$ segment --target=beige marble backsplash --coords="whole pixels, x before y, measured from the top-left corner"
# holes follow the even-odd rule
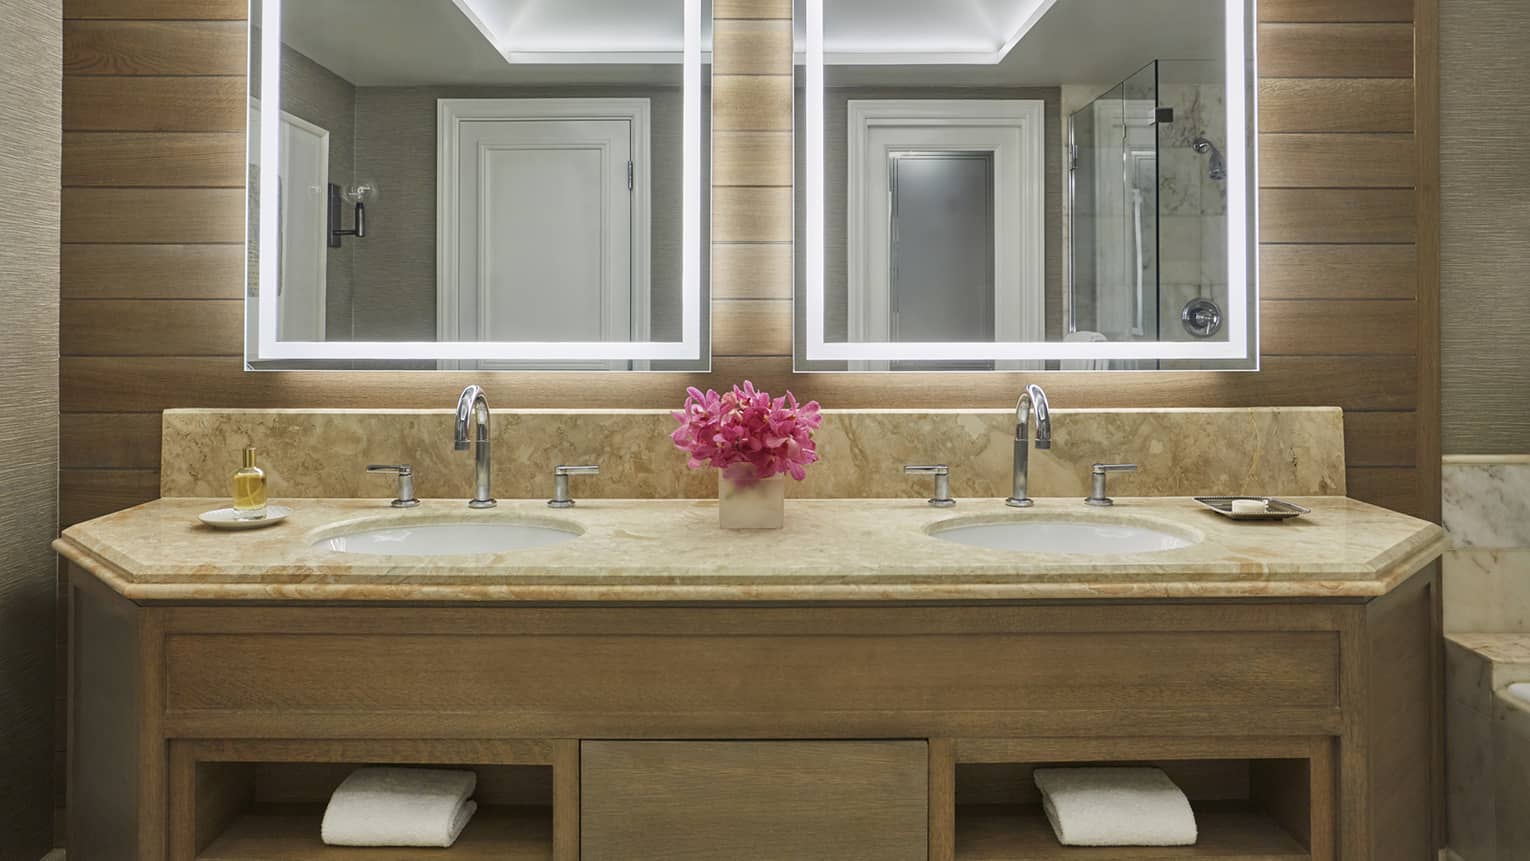
[[[1342,412],[1335,408],[1054,410],[1052,450],[1031,452],[1031,496],[1085,496],[1093,462],[1135,462],[1141,472],[1111,478],[1114,496],[1265,495],[1342,495],[1346,492]],[[172,410],[163,414],[162,493],[166,497],[224,496],[244,446],[259,447],[273,497],[386,498],[394,492],[392,479],[364,472],[368,463],[412,463],[420,498],[462,498],[471,494],[472,456],[452,449],[452,411]],[[891,498],[929,495],[929,479],[904,477],[904,463],[949,463],[956,497],[1008,496],[1015,420],[1010,410],[973,411],[828,411],[817,438],[822,459],[802,483],[788,482],[792,496],[819,498]],[[666,411],[499,411],[493,414],[493,491],[500,499],[545,498],[552,490],[552,469],[559,464],[600,464],[600,476],[574,479],[575,498],[708,498],[717,494],[712,471],[690,471],[668,438],[676,423]]]

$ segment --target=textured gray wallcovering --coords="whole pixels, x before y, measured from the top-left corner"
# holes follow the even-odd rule
[[[55,560],[48,543],[55,534],[57,489],[60,158],[62,39],[60,0],[0,0],[0,297],[6,336],[0,339],[0,858],[39,859],[52,843],[53,696],[55,663]]]
[[[345,188],[354,183],[356,89],[350,83],[304,55],[284,45],[281,64],[282,110],[330,132],[330,182]],[[327,250],[326,285],[326,339],[333,341],[352,341],[353,272],[355,241],[348,241],[339,249]],[[258,94],[261,83],[260,55],[258,51],[251,54],[251,89]],[[251,28],[250,44],[259,44],[260,28]],[[258,228],[251,233],[252,242],[258,240]],[[348,214],[344,220],[346,227],[353,226]],[[252,224],[258,226],[258,220],[252,218]]]
[[[1441,4],[1442,350],[1443,453],[1530,453],[1530,118],[1530,4],[1524,0],[1453,0]]]

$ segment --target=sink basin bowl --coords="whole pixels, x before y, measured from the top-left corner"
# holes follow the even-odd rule
[[[1180,549],[1197,543],[1197,538],[1188,531],[1172,531],[1166,527],[1116,520],[1017,518],[1003,521],[963,522],[936,526],[930,530],[933,537],[963,545],[992,549],[1036,553],[1083,555],[1132,555]]]
[[[577,538],[580,533],[577,527],[526,523],[486,522],[482,523],[432,523],[368,528],[320,539],[313,544],[315,548],[350,554],[398,556],[454,556],[497,553],[546,547]]]

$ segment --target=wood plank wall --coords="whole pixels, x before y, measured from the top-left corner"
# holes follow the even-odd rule
[[[159,411],[171,407],[447,407],[466,381],[483,382],[499,404],[527,407],[654,407],[675,405],[686,384],[721,386],[747,377],[840,407],[1008,407],[1023,384],[1040,375],[793,375],[790,356],[792,276],[790,0],[716,0],[714,216],[714,361],[711,375],[245,374],[241,368],[246,0],[65,0],[61,357],[61,521],[67,525],[158,496]],[[1350,494],[1435,520],[1439,510],[1437,0],[1260,0],[1263,370],[1256,374],[1044,375],[1054,404],[1071,407],[1141,406],[1338,405],[1346,409]]]
[[[240,363],[245,101],[245,0],[65,0],[61,518],[66,525],[158,495],[158,411],[168,407],[446,407],[467,381],[482,381],[500,406],[658,407],[676,404],[686,383],[719,386],[748,377],[771,389],[788,387],[835,407],[993,407],[1010,405],[1021,386],[1039,374],[793,375],[791,357],[791,88],[789,0],[717,0],[714,213],[714,364],[708,375],[391,374],[245,374]],[[1048,374],[1043,381],[1057,406],[1338,405],[1347,410],[1351,494],[1428,518],[1439,512],[1436,0],[1261,0],[1259,25],[1264,369],[1256,374]]]

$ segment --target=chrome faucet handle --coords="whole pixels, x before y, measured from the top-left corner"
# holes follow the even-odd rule
[[[579,475],[599,475],[599,467],[595,465],[580,465],[576,466],[560,465],[554,469],[555,483],[554,497],[547,502],[548,506],[557,509],[573,508],[576,504],[570,495],[570,486],[569,477]]]
[[[421,505],[420,500],[415,497],[412,466],[408,464],[390,465],[373,464],[366,467],[367,473],[379,473],[396,475],[398,479],[397,496],[390,504],[395,508],[412,508]]]
[[[952,507],[957,503],[951,496],[949,478],[949,467],[945,464],[935,465],[906,465],[903,472],[907,475],[926,475],[934,477],[934,496],[928,500],[928,505],[939,508],[947,508]]]
[[[1112,506],[1115,502],[1107,496],[1107,481],[1109,473],[1116,472],[1135,473],[1138,469],[1137,464],[1105,464],[1097,463],[1092,466],[1091,473],[1091,495],[1084,501],[1088,505],[1102,507]]]

